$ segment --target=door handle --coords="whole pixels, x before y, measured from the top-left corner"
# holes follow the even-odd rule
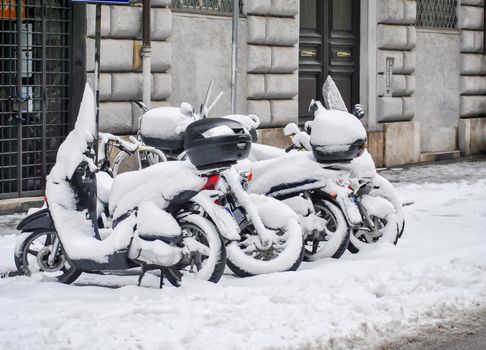
[[[351,52],[347,51],[337,51],[337,54],[336,52],[337,57],[344,58],[351,57]]]
[[[315,50],[301,50],[300,52],[300,56],[303,57],[317,57],[317,51]]]

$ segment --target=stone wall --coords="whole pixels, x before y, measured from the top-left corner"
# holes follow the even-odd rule
[[[214,82],[212,97],[213,100],[220,91],[225,92],[211,112],[211,116],[219,116],[231,113],[231,72],[232,50],[232,18],[228,16],[211,16],[178,12],[172,11],[172,36],[168,39],[171,44],[172,58],[170,73],[172,80],[172,91],[168,101],[172,106],[179,106],[181,102],[187,102],[198,108],[204,99],[210,79]],[[246,44],[247,38],[247,18],[241,18],[239,22],[238,74],[237,79],[238,92],[236,109],[238,113],[245,113],[247,100],[246,90],[247,86],[247,76],[246,71],[248,48]]]
[[[416,19],[416,2],[408,0],[378,0],[377,5],[377,46],[378,50],[377,57],[377,92],[378,96],[376,118],[378,122],[409,121],[414,117],[415,111],[413,94],[415,90],[415,57],[416,35],[415,23]],[[392,57],[394,61],[393,70],[392,96],[385,97],[385,65],[387,57]]]
[[[116,133],[133,133],[137,127],[137,119],[140,114],[139,108],[129,101],[142,100],[142,68],[140,55],[142,26],[142,8],[133,6],[102,6],[101,44],[100,107],[100,130]],[[166,8],[170,0],[152,1],[152,83],[152,97],[153,105],[164,103],[171,94],[172,86],[171,76],[168,72],[171,66],[172,56],[170,43],[166,41],[172,35],[172,15],[170,9]],[[95,5],[87,5],[87,61],[88,79],[94,79],[94,58],[95,44],[94,39],[95,31]]]
[[[460,13],[461,39],[462,66],[461,69],[461,98],[460,96],[461,107],[460,114],[462,118],[486,117],[486,57],[484,54],[483,41],[484,29],[484,0],[462,0]]]
[[[247,113],[257,114],[261,120],[263,127],[283,126],[290,122],[296,122],[298,117],[298,52],[299,30],[299,0],[245,0],[245,10],[247,15],[248,27],[247,41],[248,45],[247,78]]]
[[[421,123],[420,136],[421,153],[453,151],[457,149],[457,128],[459,123],[460,85],[460,65],[461,61],[460,46],[460,33],[456,30],[431,30],[417,28],[416,65],[416,87],[415,96],[416,108],[414,120]]]

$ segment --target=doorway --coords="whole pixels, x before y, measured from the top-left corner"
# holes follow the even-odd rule
[[[311,120],[314,116],[307,110],[311,99],[317,99],[322,101],[322,86],[327,76],[331,75],[340,91],[348,110],[359,101],[359,56],[360,0],[300,0],[300,31],[299,54],[299,123],[303,124],[306,120]]]

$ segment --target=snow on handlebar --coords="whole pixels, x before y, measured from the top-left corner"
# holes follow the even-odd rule
[[[138,149],[139,145],[139,143],[136,138],[132,136],[129,138],[131,142],[126,141],[119,137],[115,135],[108,133],[99,133],[99,138],[101,141],[103,145],[105,145],[109,143],[113,143],[117,147],[124,149],[130,152],[134,152]]]

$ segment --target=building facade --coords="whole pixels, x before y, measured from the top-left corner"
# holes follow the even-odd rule
[[[262,142],[283,145],[286,141],[280,128],[291,122],[303,123],[311,117],[307,109],[311,98],[321,99],[321,86],[328,74],[334,78],[348,107],[361,102],[367,109],[365,124],[369,133],[369,148],[378,166],[390,166],[479,153],[486,148],[486,73],[484,0],[242,0],[238,34],[237,113],[258,115],[262,122]],[[0,198],[40,194],[43,179],[54,161],[55,151],[69,127],[78,105],[84,79],[94,79],[95,6],[72,4],[66,0],[4,0],[1,13],[2,75],[0,82],[1,96]],[[231,51],[232,37],[231,0],[152,0],[152,107],[172,105],[188,102],[197,107],[203,100],[209,81],[214,80],[216,90],[225,93],[212,112],[212,116],[227,114],[231,111]],[[141,58],[142,8],[136,4],[129,6],[102,6],[101,34],[100,130],[124,135],[135,134],[141,112],[132,101],[142,99],[142,63]],[[16,102],[27,96],[31,97],[28,102]]]
[[[245,0],[239,24],[238,77],[237,113],[255,113],[262,121],[264,142],[279,143],[280,130],[274,130],[290,122],[303,122],[311,117],[307,109],[311,98],[321,98],[321,85],[328,74],[334,78],[347,104],[362,103],[369,112],[365,123],[369,132],[369,147],[379,165],[389,166],[477,153],[483,150],[486,139],[486,68],[484,41],[484,0],[361,0]],[[231,67],[231,1],[210,1],[162,0],[153,2],[153,43],[152,106],[177,105],[184,101],[197,105],[203,100],[207,84],[211,78],[225,95],[214,111],[213,116],[230,113]],[[141,36],[141,8],[119,7],[104,7],[102,35],[102,128],[120,133],[135,132],[139,109],[128,101],[141,98],[141,67],[138,53]],[[93,32],[88,30],[88,58],[93,56]],[[92,28],[94,10],[87,8],[88,27]]]

